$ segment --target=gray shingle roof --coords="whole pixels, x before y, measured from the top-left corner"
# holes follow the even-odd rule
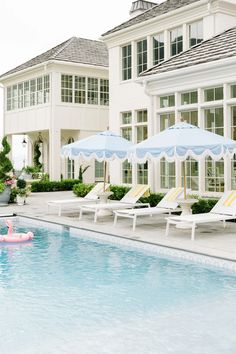
[[[108,51],[106,46],[103,42],[99,41],[92,40],[74,37],[73,37],[68,40],[45,52],[28,61],[5,73],[0,76],[0,78],[20,71],[51,60],[56,60],[61,61],[78,63],[99,66],[108,67]]]
[[[110,34],[132,26],[145,21],[169,12],[188,5],[201,0],[166,0],[166,1],[160,4],[155,6],[141,14],[131,19],[112,29],[103,34],[102,36],[105,36]]]
[[[162,73],[179,69],[194,66],[201,64],[215,61],[231,57],[236,56],[236,27],[234,27],[212,38],[202,42],[200,44],[196,45],[190,49],[175,56],[151,68],[140,74],[140,76],[144,76]]]

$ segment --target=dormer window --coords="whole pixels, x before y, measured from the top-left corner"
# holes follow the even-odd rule
[[[170,47],[171,56],[178,54],[183,51],[183,34],[182,27],[177,27],[179,28],[176,28],[171,31],[170,32],[170,39],[171,49]]]
[[[158,64],[162,61],[164,60],[164,33],[161,33],[154,36],[153,37],[153,65],[157,65]]]
[[[137,75],[139,75],[139,74],[147,69],[147,40],[145,39],[138,42],[137,43]]]
[[[203,21],[197,21],[199,22],[195,22],[189,25],[189,46],[190,48],[195,45],[202,42],[203,40]]]

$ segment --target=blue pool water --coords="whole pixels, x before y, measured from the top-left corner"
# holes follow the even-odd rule
[[[33,242],[22,244],[0,244],[0,354],[7,354],[123,354],[236,354],[236,277],[233,273],[185,261],[156,255],[149,252],[84,238],[81,230],[81,237],[67,231],[49,229],[44,225],[39,228],[29,227],[36,234]],[[6,230],[0,220],[0,233]],[[17,229],[24,230],[20,220]]]

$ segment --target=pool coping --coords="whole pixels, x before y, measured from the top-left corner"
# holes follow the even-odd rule
[[[59,225],[59,226],[67,229],[71,229],[84,232],[93,239],[97,239],[115,244],[121,244],[144,250],[148,250],[158,254],[167,255],[199,263],[224,269],[230,270],[236,273],[236,260],[234,259],[226,258],[218,256],[210,255],[206,253],[194,251],[190,251],[183,248],[155,243],[143,240],[134,239],[126,236],[122,236],[112,233],[107,233],[105,232],[87,228],[74,226],[67,223],[62,223],[55,221],[46,220],[41,218],[30,216],[24,215],[20,214],[9,215],[9,217],[19,217],[23,219],[28,219],[40,221],[44,223],[48,223],[54,225]]]

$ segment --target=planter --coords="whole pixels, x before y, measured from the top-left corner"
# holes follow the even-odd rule
[[[17,200],[17,205],[21,206],[25,204],[26,196],[23,196],[17,195],[16,202]]]
[[[11,186],[6,186],[3,192],[0,193],[0,207],[3,206],[4,206],[8,205],[10,198],[11,190]]]

